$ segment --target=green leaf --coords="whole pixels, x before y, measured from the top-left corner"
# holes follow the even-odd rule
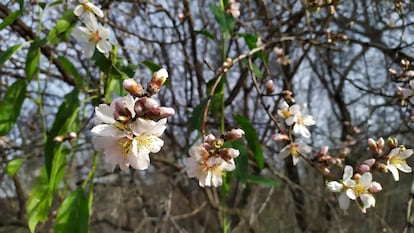
[[[259,176],[251,175],[249,174],[247,177],[247,179],[248,183],[261,184],[261,185],[272,186],[279,186],[280,184],[280,182],[276,180]]]
[[[219,7],[215,5],[211,4],[209,6],[215,18],[219,25],[224,37],[230,37],[232,34],[234,29],[235,23],[234,18]]]
[[[63,154],[61,152],[61,143],[55,142],[54,138],[59,135],[65,135],[70,132],[77,130],[77,123],[79,107],[78,90],[79,89],[75,88],[64,97],[64,102],[60,106],[56,115],[55,120],[49,132],[48,133],[48,137],[45,146],[45,163],[48,176],[51,180],[51,187],[55,187],[60,181],[57,176],[61,168],[63,160],[62,159]],[[53,164],[55,160],[59,163]],[[53,178],[54,182],[52,182]]]
[[[205,36],[213,40],[217,40],[216,39],[213,33],[210,32],[206,30],[195,30],[192,32],[196,34],[196,35],[200,34]]]
[[[245,131],[245,137],[248,143],[248,145],[250,149],[253,153],[254,155],[259,168],[262,169],[264,168],[264,158],[262,148],[260,142],[259,142],[257,133],[250,121],[245,117],[241,115],[236,115],[236,120],[241,128]]]
[[[79,74],[78,70],[67,58],[63,56],[60,56],[57,58],[63,66],[66,72],[67,72],[73,75],[76,85],[78,88],[82,88],[83,86],[83,79],[81,75]]]
[[[0,67],[2,67],[8,59],[9,60],[22,46],[26,43],[22,43],[17,45],[9,47],[8,48],[8,49],[0,55]]]
[[[189,129],[190,131],[195,130],[200,130],[201,132],[201,127],[203,119],[204,110],[208,101],[207,97],[206,99],[201,100],[200,104],[195,107],[189,120]]]
[[[20,11],[16,11],[10,14],[5,18],[3,20],[0,24],[0,30],[2,30],[11,24],[21,15],[21,11],[19,10]]]
[[[46,219],[53,201],[53,193],[49,192],[48,180],[45,167],[42,166],[40,178],[39,176],[36,183],[33,187],[29,195],[27,206],[28,225],[31,233],[35,232],[35,228],[39,222],[44,222]]]
[[[252,71],[255,76],[260,79],[263,78],[263,74],[260,69],[256,64],[252,62],[252,69],[253,69]]]
[[[72,30],[75,26],[77,21],[77,17],[73,14],[73,10],[68,10],[63,13],[62,17],[58,20],[57,20],[56,24],[49,32],[46,38],[49,43],[53,45],[53,44],[57,44],[63,40],[65,40],[69,37]]]
[[[74,233],[72,232],[81,233],[88,233],[89,227],[89,214],[88,201],[87,197],[82,188],[78,188],[78,189],[68,196],[64,201],[58,211],[56,219],[56,224],[54,228],[55,232],[62,233]]]
[[[17,172],[21,166],[24,160],[23,158],[19,158],[8,162],[6,166],[6,173],[13,177]]]
[[[246,43],[250,50],[251,49],[257,48],[257,43],[258,37],[256,35],[247,33],[248,34],[244,34],[240,33],[239,35],[243,37]]]
[[[39,43],[33,42],[30,46],[28,51],[26,59],[25,70],[26,78],[30,81],[31,81],[39,69],[40,55],[40,50]]]
[[[142,62],[140,62],[144,65],[149,69],[150,69],[152,73],[156,72],[157,71],[163,67],[151,61],[147,60],[146,60]]]
[[[4,136],[11,130],[20,114],[21,107],[26,96],[26,84],[25,80],[17,80],[10,86],[8,88],[3,98],[0,102],[0,136]]]
[[[108,84],[105,91],[105,102],[111,102],[114,96],[123,96],[127,95],[127,93],[125,89],[123,87],[123,80],[121,79],[111,79]]]
[[[245,184],[247,183],[248,169],[248,154],[247,149],[244,144],[239,140],[235,140],[237,141],[232,142],[232,147],[238,150],[239,150],[240,154],[239,156],[235,158],[236,168],[234,173],[236,177],[240,182],[240,183]]]
[[[22,13],[24,9],[24,0],[18,0],[19,8],[19,9]]]

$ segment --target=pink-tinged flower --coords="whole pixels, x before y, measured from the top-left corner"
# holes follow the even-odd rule
[[[111,165],[113,170],[117,164],[123,170],[127,172],[129,165],[136,169],[143,170],[148,168],[150,162],[149,153],[155,153],[159,152],[164,142],[159,138],[163,133],[166,127],[166,118],[157,122],[151,120],[139,118],[135,118],[135,114],[134,109],[135,101],[133,97],[129,95],[128,96],[115,99],[110,105],[102,104],[95,108],[96,118],[97,125],[91,129],[93,135],[92,139],[95,149],[103,151],[107,163]]]
[[[409,89],[405,88],[401,88],[400,90],[402,94],[405,99],[410,99],[408,100],[412,103],[410,104],[414,104],[414,80],[411,80],[409,83],[410,87]]]
[[[362,212],[365,213],[367,208],[374,207],[375,205],[375,199],[372,194],[373,193],[381,191],[382,189],[381,185],[378,182],[372,181],[372,175],[369,171],[365,173],[357,179],[352,179],[353,175],[353,171],[352,167],[347,165],[344,170],[343,178],[340,182],[336,181],[332,181],[327,183],[328,191],[335,192],[339,192],[341,193],[338,200],[339,204],[342,209],[348,209],[350,204],[350,200],[356,200]]]
[[[294,142],[290,144],[289,144],[282,149],[279,154],[279,156],[282,160],[290,155],[292,156],[293,165],[296,165],[298,162],[301,155],[304,156],[311,152],[312,148],[306,144],[301,142]]]
[[[410,157],[413,153],[413,150],[411,149],[402,150],[400,147],[395,147],[397,148],[392,149],[388,156],[387,164],[387,168],[392,174],[395,181],[399,181],[399,174],[398,170],[405,173],[410,173],[412,172],[412,168],[407,164],[406,159]]]
[[[109,41],[109,30],[98,23],[95,17],[88,17],[85,21],[86,27],[79,26],[72,31],[73,35],[76,39],[80,41],[85,42],[84,51],[85,56],[88,58],[92,57],[96,47],[99,52],[106,54],[112,49],[112,45]]]
[[[232,15],[235,19],[239,18],[240,14],[240,3],[239,3],[234,0],[230,0],[228,4],[228,6],[226,12]]]
[[[210,155],[203,145],[198,145],[192,147],[189,152],[190,157],[184,159],[184,163],[187,174],[190,178],[194,178],[198,179],[200,187],[211,186],[216,187],[222,185],[222,177],[226,171],[233,171],[235,168],[235,164],[233,159],[226,161],[219,156]],[[234,155],[236,153],[230,152]]]
[[[79,5],[75,7],[74,12],[75,15],[79,17],[84,14],[86,15],[91,14],[92,16],[95,15],[102,18],[104,15],[103,11],[98,7],[88,0],[79,0]],[[90,17],[91,16],[86,16],[86,17]]]
[[[294,105],[289,108],[292,115],[293,113],[295,125],[293,127],[293,133],[295,134],[299,134],[306,138],[310,138],[310,132],[307,128],[307,126],[311,126],[315,124],[313,117],[309,115],[305,115],[306,107],[307,106],[302,106],[298,105]]]

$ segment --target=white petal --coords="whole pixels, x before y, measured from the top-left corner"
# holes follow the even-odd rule
[[[296,165],[299,161],[299,156],[292,156],[292,161],[294,166],[296,166]]]
[[[114,118],[113,117],[113,110],[106,104],[100,104],[99,106],[95,107],[95,113],[96,115],[99,119],[102,122],[110,124],[115,122]]]
[[[367,208],[374,207],[375,205],[375,198],[371,195],[373,194],[362,194],[361,193],[360,198],[364,206],[363,207],[363,208]]]
[[[355,200],[356,199],[356,195],[354,191],[355,190],[349,189],[346,190],[346,195],[347,195],[349,199]]]
[[[87,28],[94,33],[98,30],[98,23],[96,18],[94,14],[88,13],[89,14],[85,14],[85,20],[84,22]]]
[[[345,193],[342,193],[339,197],[338,201],[340,206],[340,208],[345,210],[349,208],[350,202],[350,200]]]
[[[80,27],[76,27],[72,32],[72,34],[75,38],[75,39],[83,41],[89,41],[89,40],[91,36],[91,32],[88,28],[79,26]]]
[[[231,160],[227,162],[223,161],[221,165],[220,166],[221,170],[226,171],[233,171],[235,168],[235,164],[233,159],[231,159]]]
[[[121,137],[125,135],[126,134],[122,132],[112,125],[104,124],[99,124],[92,128],[91,131],[94,135],[98,136],[109,137]]]
[[[290,126],[294,124],[296,120],[296,117],[290,116],[292,117],[290,117],[285,120],[286,124],[286,125]]]
[[[209,169],[206,173],[205,182],[205,186],[209,186],[207,187],[211,186],[211,181],[212,177],[211,177],[212,175],[210,170]]]
[[[198,177],[199,177],[201,172],[200,165],[194,158],[190,157],[188,157],[183,160],[185,167],[187,175],[191,178]]]
[[[346,165],[344,169],[343,180],[345,181],[351,179],[353,175],[353,168],[351,166],[347,165]]]
[[[332,192],[340,192],[343,188],[343,184],[340,183],[336,181],[330,181],[332,182],[328,182],[327,185],[328,190]]]
[[[301,107],[299,105],[295,104],[296,105],[293,105],[289,108],[291,113],[294,115],[300,114],[301,112]]]
[[[369,187],[371,185],[372,181],[372,174],[369,172],[367,172],[363,174],[360,179],[359,182],[363,187]]]
[[[398,147],[393,149],[392,149],[389,154],[388,156],[390,157],[394,157],[399,155],[400,151],[400,148]]]
[[[222,185],[222,176],[218,176],[213,174],[211,178],[212,179],[212,183],[214,187],[217,187]]]
[[[85,57],[90,58],[93,56],[95,49],[95,45],[96,45],[93,41],[89,41],[91,42],[88,42],[84,48],[84,53]]]
[[[397,168],[393,165],[388,165],[387,168],[392,174],[395,181],[399,181],[399,173]]]
[[[400,165],[399,170],[405,173],[410,173],[412,172],[412,168],[406,163],[400,163]]]
[[[81,15],[84,13],[84,7],[81,5],[77,5],[74,10],[74,14],[79,17]]]
[[[96,6],[91,3],[90,5],[89,3],[89,5],[92,10],[97,16],[102,18],[103,16],[104,18],[104,14],[102,10]]]
[[[408,149],[403,151],[399,154],[399,158],[403,160],[407,159],[407,158],[411,157],[412,153],[413,155],[413,151],[412,149]]]

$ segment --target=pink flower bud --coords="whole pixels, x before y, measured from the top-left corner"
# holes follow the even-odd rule
[[[381,137],[377,140],[377,144],[378,148],[382,151],[383,147],[384,149],[385,142],[383,138]]]
[[[329,147],[328,146],[325,146],[321,147],[319,154],[320,153],[322,155],[326,155],[329,149]]]
[[[287,135],[278,133],[274,135],[273,134],[272,139],[277,142],[288,141],[289,139],[289,137]]]
[[[148,93],[150,96],[155,94],[158,93],[161,87],[165,82],[169,76],[167,71],[163,68],[158,71],[154,73],[151,80],[148,84],[147,89]]]
[[[175,114],[175,110],[173,108],[169,107],[159,107],[159,113],[161,118],[166,118],[174,115]]]
[[[371,168],[373,164],[374,165],[376,161],[374,158],[370,158],[372,159],[368,159],[363,162],[365,164]]]
[[[76,132],[70,132],[68,135],[69,138],[72,139],[76,138],[77,136]]]
[[[394,69],[393,68],[389,68],[388,71],[391,75],[395,77],[398,76],[398,72]]]
[[[159,103],[154,99],[150,97],[142,97],[144,98],[140,98],[138,101],[144,105],[145,109],[147,109],[151,110],[156,108],[159,107]]]
[[[370,171],[370,166],[369,166],[365,164],[360,164],[362,165],[359,165],[358,169],[362,174]]]
[[[114,119],[122,123],[125,123],[129,121],[132,117],[132,115],[128,108],[127,109],[124,102],[119,100],[120,101],[115,101],[115,110],[113,113],[113,115]]]
[[[143,87],[133,79],[132,78],[128,78],[123,81],[123,86],[128,92],[129,93],[134,96],[142,96],[144,93]]]
[[[377,153],[378,153],[378,147],[377,143],[374,139],[370,138],[368,140],[368,146],[372,152]]]
[[[214,141],[215,141],[216,138],[213,134],[209,134],[204,136],[204,141],[208,143],[210,143]]]
[[[227,148],[223,149],[220,153],[220,155],[224,160],[229,161],[231,159],[238,157],[240,154],[239,150],[238,150],[231,148]]]
[[[273,84],[273,81],[272,80],[268,80],[265,85],[266,91],[267,94],[269,95],[273,93],[276,89]]]
[[[382,189],[382,187],[380,183],[373,181],[375,182],[372,182],[369,188],[369,190],[371,193],[375,193],[381,191]]]

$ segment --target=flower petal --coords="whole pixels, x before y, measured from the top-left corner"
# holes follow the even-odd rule
[[[339,196],[338,200],[340,208],[345,210],[349,208],[350,203],[350,199],[348,197],[345,193],[343,193]]]

